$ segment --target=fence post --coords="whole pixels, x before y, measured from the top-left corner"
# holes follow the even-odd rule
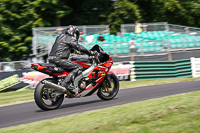
[[[109,34],[110,33],[109,26],[106,26],[106,30]]]
[[[168,61],[172,61],[172,55],[170,51],[168,51]]]
[[[144,28],[144,32],[147,32],[147,30],[146,26]],[[144,23],[142,24],[144,25],[148,25],[145,23]]]
[[[170,43],[169,36],[167,36],[167,49],[168,57],[168,61],[171,61],[172,59],[172,55],[170,49],[170,45],[169,41]]]
[[[165,30],[169,31],[169,27],[167,22],[164,23]]]
[[[124,28],[124,24],[122,24],[121,27],[121,33],[124,34],[125,32]]]
[[[86,28],[86,26],[83,26],[83,33],[88,34]]]

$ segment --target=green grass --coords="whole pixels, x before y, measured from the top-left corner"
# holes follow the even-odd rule
[[[133,132],[142,133],[177,133],[181,132],[188,133],[196,133],[200,132],[200,91],[196,92],[188,93],[166,97],[133,103],[113,107],[104,109],[77,114],[65,117],[48,120],[19,126],[2,129],[0,131],[2,133],[50,133],[113,133],[135,133]]]
[[[32,101],[34,96],[34,90],[28,89],[20,91],[16,91],[8,92],[0,93],[0,105],[14,104],[23,102]]]
[[[30,101],[32,101],[34,97],[34,90],[27,90],[27,89],[22,91],[18,91],[10,92],[0,93],[0,106],[4,105],[20,103]],[[133,81],[120,81],[120,89],[124,88],[128,88],[142,86],[154,85],[159,84],[172,83],[188,81],[194,81],[198,79],[199,78],[175,78],[171,79],[166,79],[150,80]]]

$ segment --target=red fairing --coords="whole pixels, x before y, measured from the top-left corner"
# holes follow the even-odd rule
[[[36,70],[43,73],[53,76],[53,75],[59,77],[65,76],[68,75],[69,72],[63,72],[55,71],[57,70],[53,68],[49,68],[45,66],[43,66],[39,64],[31,64],[32,66],[36,66],[35,70]],[[54,70],[53,72],[51,71]]]
[[[89,87],[88,85],[86,89],[92,89],[98,85],[98,84],[102,82],[107,74],[108,73],[113,73],[108,71],[110,70],[110,69],[113,63],[111,56],[110,58],[107,62],[97,65],[89,74],[86,79],[91,79],[95,77],[95,76],[99,78],[96,80],[96,83],[98,83],[94,86],[93,87],[90,83]],[[98,71],[98,75],[95,75],[95,71]]]
[[[77,64],[78,64],[83,67],[85,68],[89,68],[92,64],[86,62],[76,61],[72,61]]]
[[[37,70],[40,70],[46,68],[45,66],[42,66],[38,64],[30,64],[33,66],[37,66]]]
[[[109,69],[110,70],[113,63],[113,61],[111,57],[110,57],[108,61],[109,62],[111,62],[112,63]],[[109,75],[110,74],[114,73],[112,71],[108,71]]]

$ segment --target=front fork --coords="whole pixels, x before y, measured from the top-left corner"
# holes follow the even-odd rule
[[[107,74],[105,78],[106,84],[107,87],[109,88],[113,87],[111,86],[110,77],[112,75],[108,74]]]

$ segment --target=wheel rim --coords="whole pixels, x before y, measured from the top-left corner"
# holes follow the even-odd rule
[[[56,103],[60,97],[61,96],[57,96],[55,92],[56,92],[54,89],[44,86],[41,94],[41,98],[44,104],[48,106],[52,106],[56,104]]]
[[[100,89],[103,96],[106,97],[112,97],[116,92],[116,88],[115,90],[116,86],[116,85],[113,79],[111,77],[110,81],[111,87],[110,89],[107,85],[104,87],[103,87]]]

